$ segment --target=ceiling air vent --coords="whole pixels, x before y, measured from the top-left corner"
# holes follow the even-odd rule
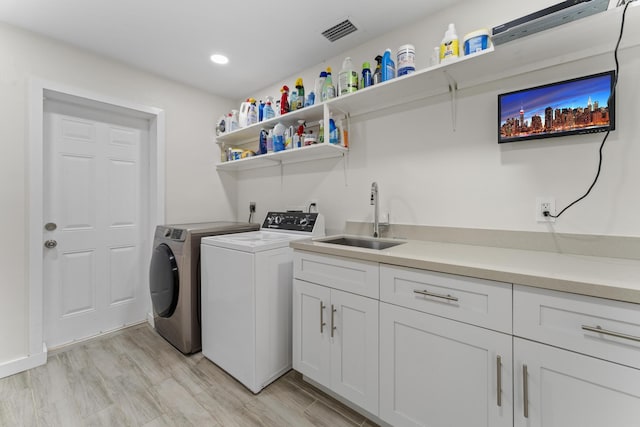
[[[350,20],[346,19],[338,24],[322,32],[322,35],[328,39],[329,41],[334,42],[357,30],[355,26]]]

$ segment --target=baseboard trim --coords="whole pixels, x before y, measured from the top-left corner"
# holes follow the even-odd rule
[[[149,323],[151,327],[155,329],[155,324],[154,317],[153,313],[149,312],[148,314],[147,312],[147,322]]]
[[[47,360],[47,348],[45,344],[43,344],[42,354],[40,353],[22,357],[12,360],[6,362],[0,363],[0,378],[4,378],[45,364]]]

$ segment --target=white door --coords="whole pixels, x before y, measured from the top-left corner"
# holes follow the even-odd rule
[[[512,373],[512,336],[385,303],[380,303],[380,418],[395,426],[414,427],[418,426],[439,427],[445,426],[484,427],[511,427],[513,422]]]
[[[44,249],[44,331],[46,344],[50,348],[115,329],[145,319],[147,300],[142,273],[143,246],[142,234],[146,226],[142,221],[147,217],[148,201],[148,121],[101,110],[54,101],[46,101],[44,119],[44,190],[44,235],[50,247]]]
[[[640,425],[640,370],[565,350],[517,338],[514,338],[515,414],[515,427],[566,427],[570,426],[591,427],[635,427]],[[524,382],[525,366],[527,380]]]
[[[336,327],[331,334],[333,338],[331,364],[331,389],[374,415],[378,415],[378,318],[378,300],[360,296],[332,289],[329,327]]]
[[[294,279],[293,286],[293,367],[302,374],[327,387],[331,386],[330,372],[331,368],[330,313],[330,289],[325,287]]]

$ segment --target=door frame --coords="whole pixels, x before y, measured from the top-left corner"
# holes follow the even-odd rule
[[[165,111],[159,108],[141,105],[125,100],[56,83],[38,79],[30,79],[28,98],[28,203],[29,219],[27,225],[27,273],[29,290],[28,305],[29,359],[33,362],[28,364],[27,369],[46,363],[47,349],[44,340],[44,279],[43,275],[44,207],[43,199],[44,193],[44,99],[47,98],[115,111],[149,120],[149,205],[146,231],[143,235],[144,246],[150,257],[155,225],[164,223],[165,215]]]

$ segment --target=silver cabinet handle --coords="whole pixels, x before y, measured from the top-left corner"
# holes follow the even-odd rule
[[[502,370],[501,356],[498,355],[496,359],[497,377],[497,406],[500,407],[502,406],[501,393],[502,395],[502,379],[501,368]]]
[[[432,293],[426,290],[417,290],[417,289],[413,291],[414,293],[426,296],[434,297],[456,302],[458,301],[458,298],[450,295],[447,295]]]
[[[321,300],[320,303],[320,331],[321,335],[323,332],[323,328],[326,324],[324,321],[324,317],[323,313],[325,306]]]
[[[620,338],[638,342],[640,342],[640,337],[603,329],[599,326],[594,327],[586,325],[582,325],[582,329],[588,331]]]
[[[331,306],[331,335],[330,335],[333,339],[334,335],[334,331],[337,329],[335,325],[334,324],[334,314],[335,314],[337,310],[335,309],[333,303]]]
[[[524,417],[527,418],[529,417],[529,413],[528,384],[528,369],[527,365],[523,365],[523,398],[524,408],[523,406]]]

